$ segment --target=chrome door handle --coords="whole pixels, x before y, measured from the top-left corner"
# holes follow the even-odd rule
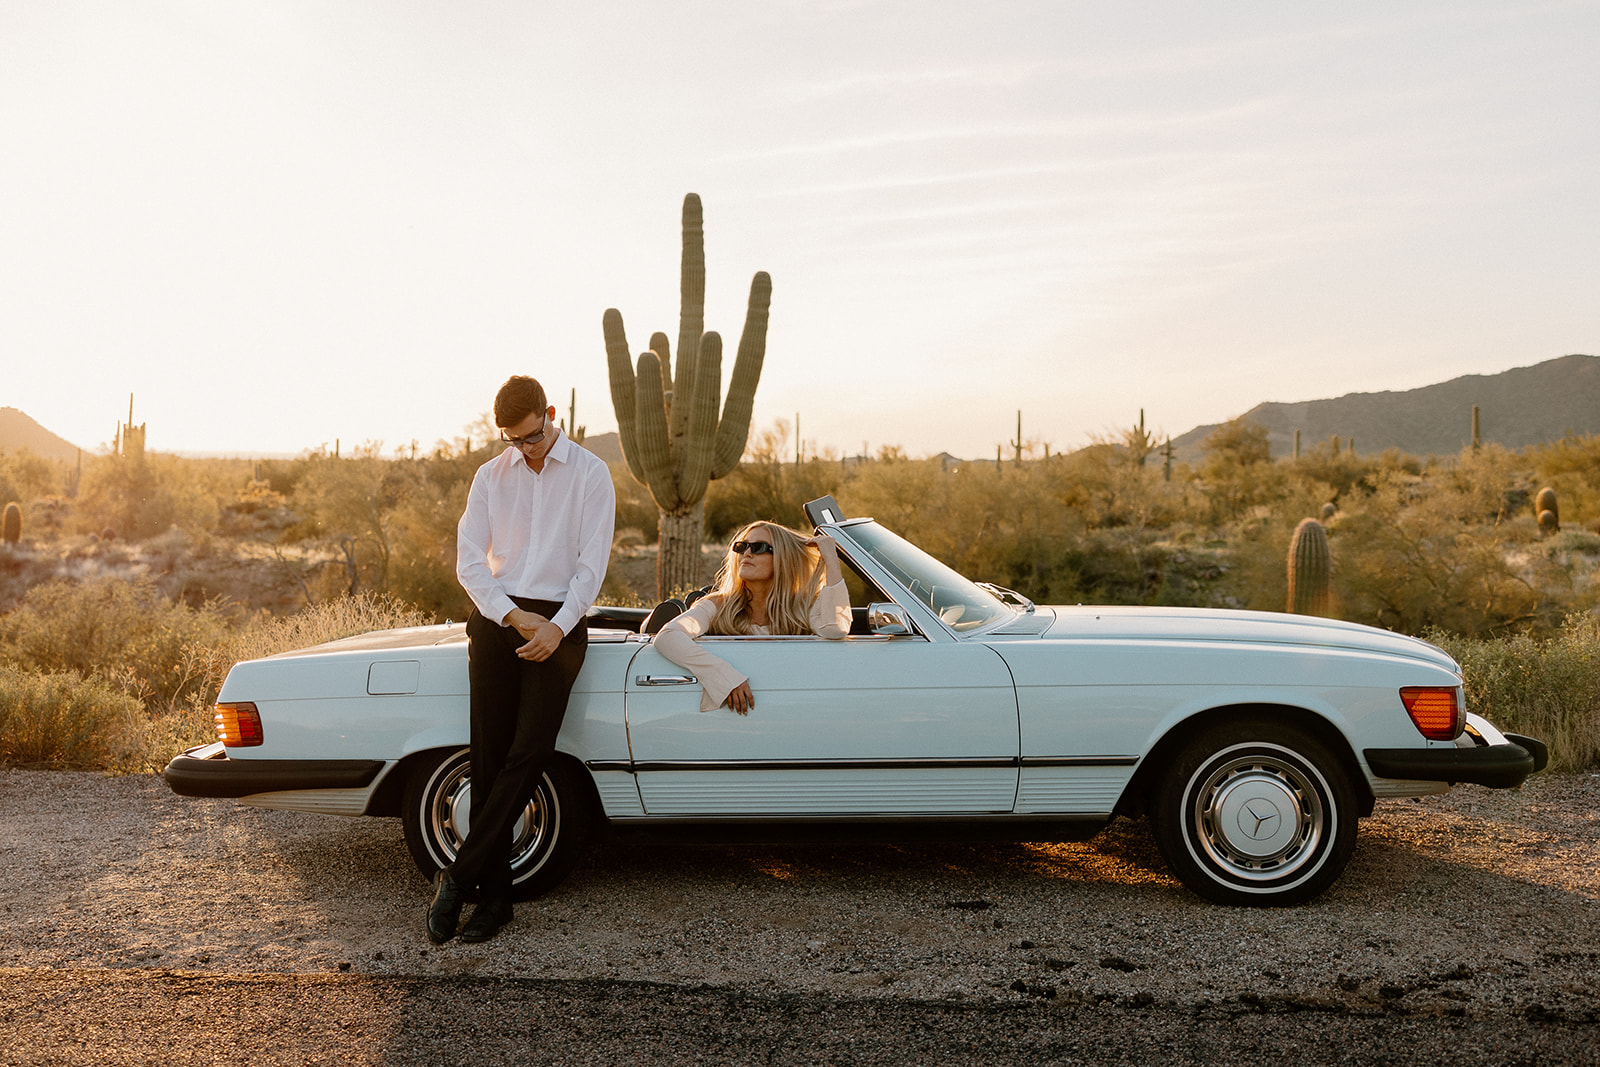
[[[698,679],[691,675],[640,675],[635,677],[635,684],[639,686],[658,686],[696,684]]]

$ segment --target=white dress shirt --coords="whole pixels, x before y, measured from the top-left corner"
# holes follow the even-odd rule
[[[705,634],[718,605],[712,596],[706,596],[664,625],[653,638],[653,645],[667,659],[693,671],[702,685],[701,711],[709,711],[722,705],[731,691],[748,679],[745,675],[698,643],[698,638]],[[832,640],[841,639],[848,634],[852,619],[848,593],[844,582],[840,580],[821,589],[808,614],[813,634]],[[751,626],[753,634],[766,635],[767,627]]]
[[[458,579],[481,614],[499,624],[516,606],[511,596],[563,602],[562,608],[552,619],[566,635],[595,602],[607,569],[615,524],[615,494],[608,465],[561,433],[546,455],[542,473],[530,468],[518,448],[510,447],[478,469],[471,485],[467,505],[458,525]]]

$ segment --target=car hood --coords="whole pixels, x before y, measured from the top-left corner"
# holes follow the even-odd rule
[[[1051,606],[1055,618],[1043,635],[1048,638],[1110,640],[1240,643],[1351,650],[1397,656],[1428,663],[1459,673],[1459,667],[1445,651],[1420,639],[1356,623],[1292,614],[1254,611],[1164,607],[1086,606]]]

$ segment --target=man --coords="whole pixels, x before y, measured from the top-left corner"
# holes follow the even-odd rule
[[[455,936],[464,894],[476,885],[480,899],[461,934],[463,941],[488,941],[512,918],[511,831],[551,761],[572,686],[585,658],[587,645],[585,614],[599,593],[609,559],[615,519],[615,496],[607,465],[560,432],[542,386],[532,378],[513,375],[496,394],[493,417],[508,448],[477,470],[458,529],[458,578],[476,607],[468,620],[472,805],[469,832],[454,862],[435,876],[435,894],[426,919],[429,939],[440,944]]]

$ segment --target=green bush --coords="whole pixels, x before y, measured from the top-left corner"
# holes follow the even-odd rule
[[[1573,771],[1600,767],[1600,628],[1592,617],[1571,616],[1554,634],[1544,637],[1522,633],[1500,638],[1476,639],[1434,630],[1426,638],[1444,648],[1462,664],[1468,709],[1489,719],[1498,727],[1540,739],[1550,745],[1552,770]]]
[[[0,665],[0,763],[61,769],[143,770],[147,733],[145,716],[138,700],[109,683],[69,672],[37,673]]]

